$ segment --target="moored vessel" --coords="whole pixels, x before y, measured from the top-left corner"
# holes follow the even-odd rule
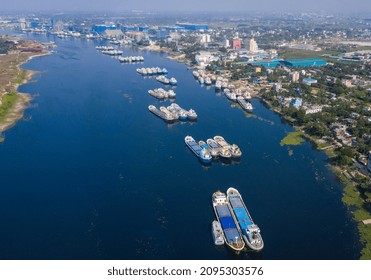
[[[248,112],[252,112],[253,108],[250,102],[246,101],[242,96],[238,96],[240,97],[237,97],[237,101],[244,110]]]
[[[221,149],[219,145],[214,141],[216,140],[214,140],[210,138],[211,139],[207,139],[207,144],[209,147],[210,152],[213,157],[216,158],[219,156],[220,150]]]
[[[222,228],[220,223],[219,222],[214,220],[212,223],[212,235],[214,242],[215,245],[224,245],[224,236]]]
[[[237,228],[235,220],[228,205],[228,202],[225,194],[217,190],[212,196],[212,203],[215,215],[222,228],[224,235],[223,235],[225,243],[232,249],[237,252],[239,252],[246,246],[243,240],[240,232]]]
[[[148,108],[150,112],[151,112],[160,118],[168,122],[173,122],[175,120],[172,114],[168,114],[164,112],[163,112],[157,108],[153,105],[149,105]]]
[[[255,251],[259,251],[264,248],[264,243],[260,233],[259,227],[254,223],[252,218],[240,194],[237,189],[231,187],[227,191],[227,200],[237,223],[237,225],[242,234],[243,239],[249,248]]]
[[[186,136],[185,138],[185,142],[186,144],[194,154],[198,157],[201,162],[207,164],[211,163],[212,159],[212,157],[210,153],[207,149],[201,148],[197,142],[196,142],[192,136]]]

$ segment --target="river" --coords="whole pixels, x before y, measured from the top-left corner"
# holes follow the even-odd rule
[[[343,187],[328,168],[326,154],[314,150],[308,142],[296,147],[280,146],[280,140],[293,129],[281,121],[279,116],[265,107],[258,99],[253,99],[254,115],[248,115],[212,88],[200,86],[185,65],[168,59],[166,54],[144,51],[129,47],[123,48],[125,55],[144,55],[144,64],[120,64],[118,60],[100,53],[94,47],[102,43],[83,39],[47,37],[43,35],[26,35],[27,39],[46,41],[54,40],[58,46],[51,55],[36,58],[25,64],[24,68],[40,71],[33,81],[20,87],[20,92],[28,92],[34,96],[30,108],[25,111],[25,118],[5,133],[5,142],[0,144],[0,208],[2,227],[0,234],[0,259],[359,259],[360,247],[356,226],[341,200]],[[236,255],[225,247],[214,247],[210,231],[214,215],[211,203],[211,194],[219,189],[224,191],[231,186],[238,188],[254,220],[260,227],[266,246],[260,253],[244,253]],[[171,102],[160,102],[147,94],[147,90],[162,86],[153,78],[144,78],[135,71],[137,67],[149,67],[153,66],[165,67],[178,81],[176,101],[182,107],[195,109],[198,115],[198,122],[168,125],[148,111],[148,105],[167,105]],[[221,134],[228,142],[238,144],[243,153],[241,161],[228,164],[214,161],[210,167],[204,167],[184,144],[185,135],[191,135],[199,141]]]

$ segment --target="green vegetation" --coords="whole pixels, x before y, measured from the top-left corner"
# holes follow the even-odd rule
[[[23,69],[20,69],[20,70],[17,77],[15,81],[16,84],[22,84],[27,77],[26,75],[27,71]]]
[[[13,50],[15,49],[14,42],[11,41],[3,38],[0,38],[0,54],[7,54],[9,50]]]
[[[328,50],[316,51],[308,50],[296,49],[287,48],[280,50],[279,54],[285,59],[292,59],[307,58],[311,58],[320,57],[325,54],[336,55],[340,54],[339,53],[338,51],[332,51]]]
[[[366,207],[368,207],[363,200],[360,195],[359,190],[355,187],[353,183],[346,178],[337,168],[332,168],[332,169],[339,179],[341,183],[345,185],[342,201],[349,209],[352,214],[354,219],[357,223],[358,228],[361,240],[360,240],[364,247],[361,252],[361,259],[370,260],[371,258],[371,229],[370,225],[363,225],[362,221],[370,218],[370,214]]]
[[[0,137],[0,143],[4,142],[5,140],[5,138]]]
[[[15,104],[18,98],[18,97],[17,93],[13,92],[12,92],[2,96],[2,104],[0,107],[0,122],[1,122],[7,117],[8,113],[10,110]]]
[[[280,144],[283,145],[299,145],[306,140],[302,139],[303,133],[299,131],[294,131],[296,132],[290,132],[286,137],[282,139]]]

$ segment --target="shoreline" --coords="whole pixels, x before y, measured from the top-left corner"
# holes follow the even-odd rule
[[[36,57],[48,55],[52,53],[52,52],[44,50],[42,53],[35,54],[21,53],[28,56],[16,65],[17,75],[11,78],[14,79],[23,78],[21,81],[14,82],[11,80],[8,82],[14,91],[15,97],[16,98],[15,103],[11,105],[4,118],[0,124],[0,134],[14,126],[19,120],[23,118],[24,112],[30,105],[29,103],[32,99],[31,95],[28,93],[21,92],[18,90],[20,86],[29,83],[35,75],[40,72],[28,69],[22,68],[22,64],[23,65],[32,59]],[[16,59],[22,54],[17,54],[17,56]],[[1,139],[4,141],[4,138]],[[24,78],[22,76],[23,74]]]
[[[343,186],[342,193],[342,198],[341,200],[343,204],[347,209],[347,211],[351,216],[358,231],[358,237],[361,247],[359,259],[371,259],[371,232],[369,225],[364,224],[363,221],[366,214],[368,219],[370,218],[370,214],[362,208],[362,199],[357,189],[357,185],[349,180],[343,173],[340,168],[328,162],[328,166],[332,173]],[[275,108],[258,93],[254,90],[251,94],[252,97],[257,98],[270,110],[278,114],[282,120],[286,121],[294,130],[294,134],[296,131],[302,139],[309,142],[315,150],[325,153],[329,161],[334,155],[334,148],[332,144],[322,147],[319,142],[300,128],[292,124],[290,120],[285,118],[280,111]],[[240,79],[235,81],[230,81],[237,89],[246,86]],[[168,59],[176,60],[174,57],[174,52],[168,50]],[[176,61],[183,62],[187,65],[187,61]],[[185,52],[180,54],[185,56]],[[162,50],[160,51],[166,52],[166,50]],[[293,136],[288,134],[287,136]],[[205,69],[205,71],[210,72]],[[300,140],[298,144],[300,145]]]
[[[309,142],[314,150],[325,153],[328,159],[327,167],[328,167],[339,182],[343,185],[341,201],[347,209],[347,211],[351,216],[357,228],[359,240],[361,246],[360,257],[361,260],[369,260],[371,257],[371,237],[370,228],[362,222],[367,218],[370,218],[370,214],[362,207],[363,201],[357,187],[357,184],[348,179],[343,168],[330,163],[331,158],[335,157],[333,144],[323,147],[315,139],[300,128],[294,125],[287,119],[276,109],[267,102],[260,96],[257,98],[259,98],[266,107],[279,115],[281,119],[287,122],[295,131],[290,133],[298,133],[303,140]],[[294,146],[302,144],[300,143],[294,144],[283,144],[287,146]],[[285,138],[289,136],[289,132]]]

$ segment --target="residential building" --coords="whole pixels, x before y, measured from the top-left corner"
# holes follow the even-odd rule
[[[255,53],[258,52],[258,46],[255,40],[254,39],[253,37],[251,40],[250,38],[249,50],[251,53]]]

